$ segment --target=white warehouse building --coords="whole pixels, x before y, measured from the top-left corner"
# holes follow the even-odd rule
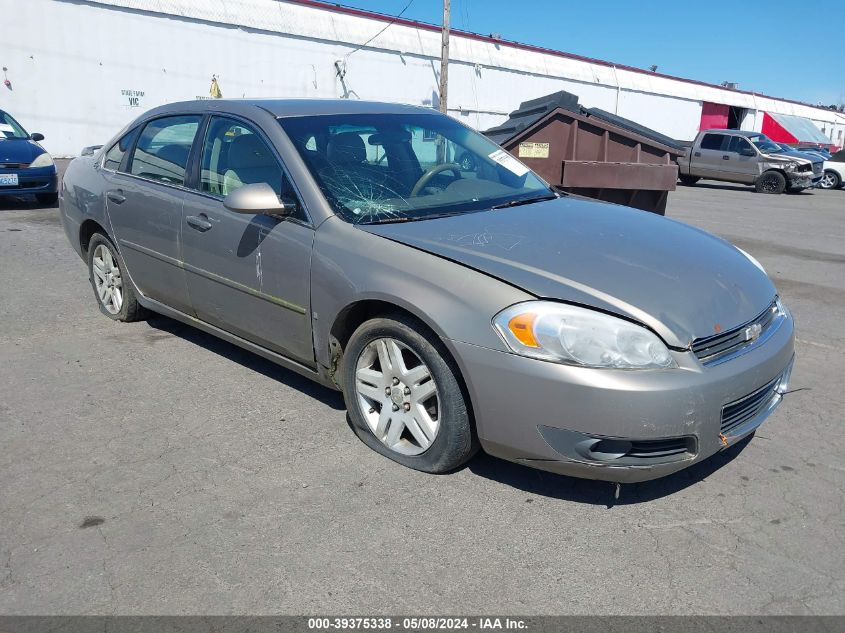
[[[336,98],[379,100],[436,107],[438,100],[440,27],[310,0],[0,0],[4,26],[0,58],[6,84],[0,87],[0,108],[13,114],[27,129],[45,134],[45,147],[56,156],[75,156],[83,146],[103,143],[139,113],[163,103],[209,97],[213,77],[225,97]],[[763,131],[779,141],[822,143],[841,148],[845,134],[845,115],[832,110],[670,76],[473,33],[451,31],[448,113],[481,130],[500,124],[521,102],[561,90],[576,94],[584,106],[604,109],[683,141],[691,140],[701,127],[727,127]]]

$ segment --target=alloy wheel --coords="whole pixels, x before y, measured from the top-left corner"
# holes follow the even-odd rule
[[[822,177],[819,183],[819,186],[824,189],[829,189],[833,188],[836,182],[836,178],[833,174],[829,172],[825,172]]]
[[[123,292],[121,272],[110,250],[104,244],[99,244],[95,249],[92,260],[92,270],[95,286],[99,300],[105,309],[111,314],[119,314],[123,304]]]
[[[778,179],[774,176],[768,176],[763,179],[762,188],[764,191],[772,193],[778,191]]]
[[[440,428],[440,398],[438,389],[430,369],[416,352],[402,342],[392,338],[380,338],[368,343],[359,356],[356,365],[356,390],[358,405],[364,418],[375,437],[391,450],[406,455],[417,455],[426,451],[434,441]]]

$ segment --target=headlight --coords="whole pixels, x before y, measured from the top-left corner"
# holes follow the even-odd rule
[[[765,274],[767,274],[764,268],[760,262],[755,258],[751,255],[742,249],[735,246],[739,252],[743,254],[752,264]]]
[[[794,171],[799,165],[799,163],[795,162],[789,162],[782,164],[783,169],[786,171]]]
[[[668,368],[677,366],[665,344],[653,332],[631,322],[599,312],[566,304],[544,301],[530,301],[509,307],[494,317],[493,324],[510,348],[516,353],[524,356],[561,363],[601,368],[640,369]]]
[[[30,163],[29,168],[37,168],[50,166],[54,164],[52,157],[46,152],[41,154],[37,157]]]

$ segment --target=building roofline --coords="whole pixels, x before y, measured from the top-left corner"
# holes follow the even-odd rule
[[[741,94],[764,98],[808,107],[830,113],[836,111],[825,107],[787,98],[770,96],[762,93],[726,87],[706,82],[652,71],[622,64],[617,64],[603,60],[501,38],[496,38],[468,31],[450,28],[450,32],[468,39],[505,46],[522,50],[555,56],[645,75]],[[441,26],[421,21],[392,16],[376,12],[318,0],[276,0],[353,16],[367,18],[423,30],[441,32]]]

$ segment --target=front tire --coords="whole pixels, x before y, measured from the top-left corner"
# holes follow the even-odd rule
[[[144,309],[138,302],[134,288],[126,273],[126,266],[116,249],[106,236],[100,233],[95,233],[90,240],[88,248],[88,256],[89,278],[101,312],[115,321],[131,322],[143,319],[147,315]]]
[[[700,179],[699,177],[688,175],[680,174],[679,178],[682,184],[689,186],[695,185]]]
[[[823,189],[834,189],[839,188],[842,184],[841,180],[838,174],[831,170],[825,170],[818,186]]]
[[[477,443],[456,367],[442,343],[421,324],[411,318],[398,314],[389,317],[377,318],[365,322],[353,333],[344,352],[342,376],[344,397],[353,428],[360,439],[372,449],[407,467],[430,473],[442,473],[455,469],[470,459],[477,450]]]
[[[755,189],[758,193],[777,194],[782,194],[786,187],[786,178],[780,172],[774,171],[766,171],[758,177],[755,183]]]

